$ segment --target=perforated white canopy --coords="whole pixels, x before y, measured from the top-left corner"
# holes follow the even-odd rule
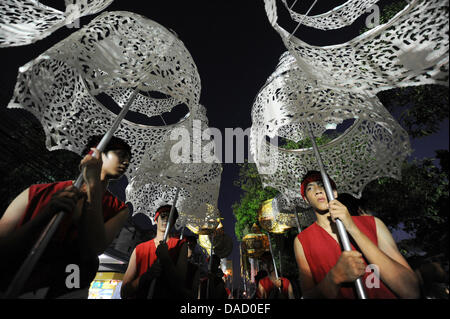
[[[58,29],[66,25],[70,27],[75,27],[75,21],[81,17],[99,12],[111,4],[114,0],[65,0],[66,8],[65,12],[44,5],[37,0],[2,0],[0,3],[0,47],[20,46],[33,43],[46,37]]]
[[[437,84],[448,85],[449,41],[448,35],[449,29],[448,0],[413,0],[400,12],[385,24],[380,25],[345,43],[323,47],[310,45],[293,35],[278,24],[276,0],[265,0],[265,7],[270,23],[279,34],[286,47],[295,58],[307,78],[322,87],[339,88],[349,91],[374,95],[378,92],[397,87],[402,87],[426,84]],[[352,16],[349,21],[364,13],[359,1],[348,1],[345,5],[332,13],[326,14],[327,20],[322,21],[317,17],[308,18],[315,27],[337,24],[341,26],[340,13]]]
[[[204,117],[204,112],[198,104],[200,91],[200,79],[193,59],[184,45],[173,33],[155,22],[142,16],[128,12],[105,12],[94,19],[87,25],[52,47],[35,59],[20,68],[13,98],[7,107],[12,108],[23,108],[34,114],[41,123],[46,134],[46,145],[49,150],[64,149],[81,154],[90,135],[104,134],[117,115],[97,101],[96,95],[102,93],[110,95],[121,108],[128,101],[136,86],[140,91],[129,110],[147,116],[159,115],[170,110],[177,104],[185,104],[191,112],[179,123],[167,126],[152,126],[137,124],[124,119],[114,135],[126,140],[132,146],[133,158],[127,174],[129,181],[139,165],[147,147],[160,144],[173,128],[181,125],[187,127],[192,126],[193,119]],[[157,91],[167,98],[153,98],[149,93]]]
[[[333,90],[316,86],[311,83],[289,54],[284,54],[278,68],[258,94],[252,107],[251,149],[264,186],[270,186],[280,191],[288,200],[291,206],[298,205],[307,207],[300,195],[300,179],[310,170],[319,170],[316,158],[312,148],[288,150],[268,142],[260,136],[281,137],[296,141],[303,140],[309,137],[307,131],[309,122],[316,137],[322,136],[327,129],[338,127],[339,123],[348,124],[347,128],[342,132],[337,131],[339,136],[320,148],[321,155],[328,174],[336,182],[339,192],[344,192],[359,197],[366,184],[375,179],[384,176],[399,178],[402,162],[410,153],[409,139],[406,133],[384,107],[376,97],[339,90]],[[269,164],[262,162],[260,158],[268,158]]]

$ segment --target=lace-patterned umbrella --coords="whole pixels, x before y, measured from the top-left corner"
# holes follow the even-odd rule
[[[199,140],[192,138],[186,141],[185,148],[192,151],[184,159],[185,161],[179,162],[180,158],[175,153],[176,146],[180,141],[172,140],[167,136],[165,142],[147,148],[145,157],[135,175],[131,180],[126,189],[127,200],[133,205],[133,214],[142,213],[148,216],[154,223],[154,215],[158,207],[167,204],[176,205],[179,215],[177,222],[178,226],[189,225],[193,227],[202,227],[208,220],[220,218],[217,206],[222,169],[218,157],[205,163],[201,157],[196,162],[194,154],[197,150],[203,150],[214,141]],[[178,200],[174,204],[175,192],[179,190]],[[193,137],[192,130],[187,129],[183,131]],[[207,119],[203,118],[200,122],[206,125]]]
[[[370,181],[383,176],[400,178],[401,164],[410,153],[409,139],[406,133],[383,106],[376,97],[341,90],[318,87],[309,81],[294,59],[288,54],[284,54],[278,68],[259,92],[252,109],[251,151],[259,171],[264,171],[260,162],[261,155],[273,154],[269,159],[271,171],[266,174],[261,174],[263,185],[275,188],[284,196],[290,209],[295,209],[295,205],[307,206],[300,194],[300,179],[310,170],[321,171],[325,185],[328,180],[325,173],[325,166],[329,176],[336,182],[338,191],[349,193],[359,198],[363,189]],[[313,143],[313,147],[291,150],[276,146],[261,138],[258,134],[273,138],[277,136],[298,142],[309,137]],[[350,122],[344,132],[320,148],[320,154],[315,141],[315,136],[322,136],[328,129],[336,129],[339,124],[346,124],[346,120]],[[338,225],[344,249],[348,250],[349,242],[345,241],[346,233],[342,223],[338,219]],[[361,281],[357,284],[360,297],[364,297]],[[329,184],[327,194],[330,200],[334,199]]]
[[[374,95],[381,91],[393,88],[429,84],[439,84],[448,86],[449,43],[448,0],[413,0],[401,11],[389,21],[370,30],[346,43],[322,47],[309,45],[284,29],[278,24],[278,18],[276,0],[264,0],[266,12],[273,28],[279,33],[284,44],[294,57],[308,79],[323,87],[334,88],[341,88],[347,91]],[[324,30],[339,28],[350,24],[364,13],[366,8],[375,1],[349,0],[341,6],[321,15],[315,16],[300,15],[296,18],[299,22],[315,28]]]
[[[104,134],[107,128],[111,126],[116,115],[109,109],[100,103],[96,97],[107,93],[122,109],[130,99],[135,87],[139,90],[130,108],[130,112],[138,113],[144,118],[168,112],[177,104],[186,104],[194,114],[197,109],[200,91],[200,79],[194,62],[184,45],[175,35],[160,25],[142,16],[128,12],[105,12],[93,20],[89,24],[46,51],[37,58],[20,68],[13,98],[7,108],[24,108],[36,116],[41,123],[46,134],[46,145],[49,150],[66,149],[80,154],[90,135]],[[147,146],[156,144],[173,129],[173,126],[152,126],[137,124],[125,119],[118,128],[115,135],[129,142],[133,149],[133,159],[126,177],[131,178]],[[155,91],[164,94],[168,98],[154,99],[148,94]]]
[[[251,151],[259,171],[263,164],[260,160],[264,154],[273,154],[269,164],[272,169],[269,173],[261,175],[264,187],[270,186],[280,191],[289,202],[285,204],[288,208],[297,205],[308,207],[300,195],[300,180],[308,170],[319,170],[314,150],[310,147],[292,150],[276,146],[258,137],[262,135],[272,138],[279,137],[297,142],[310,138],[309,127],[312,127],[313,135],[317,137],[342,125],[348,126],[344,132],[320,148],[328,174],[335,181],[340,192],[348,193],[360,199],[362,190],[371,180],[384,176],[400,179],[401,163],[411,153],[408,135],[395,120],[376,97],[319,87],[311,84],[290,54],[284,54],[276,70],[258,94],[252,108]]]
[[[2,0],[0,3],[0,47],[20,46],[30,44],[42,39],[48,36],[59,28],[72,25],[75,21],[81,17],[99,12],[111,4],[114,0],[65,0],[66,10],[62,12],[51,7],[44,5],[37,0]]]
[[[41,123],[46,134],[46,145],[49,150],[64,149],[81,154],[89,136],[103,134],[110,128],[105,137],[115,135],[127,141],[133,150],[133,159],[126,175],[130,181],[137,169],[147,147],[156,145],[178,125],[186,125],[191,114],[197,114],[200,110],[199,104],[200,82],[198,73],[192,58],[182,42],[172,33],[160,25],[142,16],[127,12],[105,12],[93,20],[86,26],[74,33],[19,69],[19,73],[13,97],[8,107],[12,108],[21,107],[33,113]],[[145,115],[170,111],[175,104],[186,104],[190,109],[190,114],[178,124],[158,127],[137,124],[123,118],[128,110]],[[43,250],[62,217],[62,212],[53,219],[33,249],[33,264]],[[109,94],[122,109],[118,116],[98,101],[96,95],[101,93]],[[148,93],[154,90],[169,97],[165,99],[149,98]],[[19,271],[20,281],[24,282],[28,276]],[[19,289],[11,288],[8,295],[17,295]],[[104,139],[98,144],[103,146],[108,141]],[[20,287],[13,279],[14,287]],[[81,180],[79,176],[76,185],[80,184]]]

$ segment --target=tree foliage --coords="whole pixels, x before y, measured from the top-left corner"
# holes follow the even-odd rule
[[[434,164],[433,159],[416,160],[410,163],[405,162],[402,169],[402,181],[386,178],[381,178],[369,184],[363,192],[362,201],[367,210],[371,211],[392,229],[401,223],[405,231],[411,234],[413,238],[405,241],[399,245],[413,253],[412,249],[418,249],[431,255],[444,253],[448,258],[448,219],[449,215],[448,160],[449,154],[448,150],[439,150],[436,157],[440,160],[440,167]]]
[[[238,240],[241,241],[244,236],[250,231],[252,225],[257,222],[258,212],[263,202],[276,196],[279,192],[271,187],[263,188],[263,186],[256,167],[255,163],[248,163],[247,160],[244,164],[239,164],[239,180],[234,181],[234,185],[241,188],[243,192],[239,202],[233,203],[232,208],[236,219],[235,228],[235,233]]]
[[[236,219],[235,230],[236,237],[240,240],[248,233],[252,225],[257,222],[258,211],[264,201],[273,198],[280,193],[279,191],[271,187],[262,188],[263,186],[256,165],[252,163],[245,162],[244,164],[239,164],[239,174],[238,179],[234,181],[234,186],[239,187],[242,191],[242,195],[239,202],[234,203],[232,206],[233,212]],[[298,142],[282,138],[280,138],[280,147],[286,149],[297,149],[308,148],[312,146],[311,138],[306,138]],[[316,142],[319,146],[327,143],[336,137],[336,133],[328,133],[316,138]]]
[[[396,117],[399,122],[412,138],[416,138],[430,135],[439,131],[440,124],[443,120],[448,119],[449,111],[449,101],[448,88],[437,85],[423,85],[423,86],[400,88],[385,91],[378,93],[378,97],[383,104],[391,113],[398,114]]]

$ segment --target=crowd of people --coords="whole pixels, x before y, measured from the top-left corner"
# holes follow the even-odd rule
[[[327,298],[357,298],[353,282],[360,277],[366,284],[365,289],[369,299],[421,298],[432,296],[439,298],[448,298],[448,275],[438,263],[432,263],[413,269],[399,251],[391,233],[381,220],[362,211],[343,197],[339,198],[335,183],[330,179],[336,199],[328,202],[320,172],[311,171],[302,178],[300,194],[314,210],[317,221],[299,233],[294,242],[294,254],[298,269],[299,294],[290,280],[277,276],[270,255],[263,258],[266,267],[257,274],[255,294],[246,298],[263,299]],[[96,149],[101,137],[97,136],[90,139],[80,164],[85,183],[78,189],[73,186],[73,181],[31,185],[18,195],[10,204],[0,219],[0,256],[2,260],[0,274],[0,291],[5,292],[12,281],[13,277],[44,228],[55,215],[62,211],[66,213],[57,231],[21,291],[23,293],[47,287],[46,298],[55,298],[63,296],[70,291],[66,284],[66,267],[70,264],[79,265],[80,271],[79,289],[89,287],[96,274],[99,264],[98,256],[110,245],[127,220],[129,213],[126,205],[107,190],[108,182],[122,176],[128,167],[132,153],[130,147],[121,139],[114,137],[102,153]],[[120,294],[123,299],[226,299],[232,297],[224,282],[224,275],[220,267],[220,259],[215,255],[211,256],[207,274],[202,274],[199,265],[191,260],[197,242],[195,237],[180,238],[174,235],[164,240],[171,210],[174,216],[169,224],[174,225],[178,212],[169,205],[158,207],[154,217],[157,229],[155,237],[136,246],[132,253],[123,279]],[[341,220],[351,239],[352,251],[342,251],[335,220]],[[436,296],[436,282],[446,284],[446,293]]]

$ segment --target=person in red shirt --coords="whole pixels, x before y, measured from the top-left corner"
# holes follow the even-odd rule
[[[266,253],[261,257],[266,266],[268,271],[267,275],[262,278],[258,279],[257,286],[256,297],[259,299],[294,299],[294,295],[291,283],[288,279],[284,277],[280,277],[276,280],[276,275],[270,253]]]
[[[154,299],[189,298],[195,298],[193,290],[185,288],[186,276],[188,265],[188,246],[185,239],[181,240],[177,237],[170,237],[165,244],[163,240],[171,207],[170,205],[159,207],[155,215],[157,230],[155,238],[136,246],[131,255],[127,269],[123,279],[121,290],[121,298],[126,299],[134,298],[141,299],[147,299],[152,281],[156,280],[155,289],[151,298]],[[175,214],[173,224],[174,226],[177,216],[177,212],[175,208]]]
[[[98,266],[98,257],[110,244],[124,224],[129,213],[126,205],[110,193],[107,189],[109,181],[120,178],[125,172],[131,159],[131,149],[128,144],[119,138],[113,137],[102,154],[94,148],[100,141],[103,136],[93,136],[89,140],[80,164],[85,182],[79,190],[73,187],[73,181],[68,181],[33,185],[27,188],[12,201],[0,219],[0,256],[1,262],[0,281],[1,290],[6,290],[15,274],[38,237],[54,215],[65,210],[66,215],[40,259],[24,288],[23,293],[45,287],[50,287],[47,293],[47,298],[53,298],[70,291],[66,284],[67,273],[65,268],[71,264],[78,265],[80,272],[80,288],[87,288],[95,276]],[[93,155],[87,154],[90,150],[96,151]]]
[[[317,221],[299,234],[294,241],[294,250],[299,272],[300,281],[303,298],[356,298],[353,282],[361,276],[368,298],[419,298],[418,280],[414,272],[399,251],[389,230],[381,220],[372,216],[351,216],[346,206],[339,202],[335,183],[330,179],[336,199],[328,202],[320,173],[316,171],[310,171],[304,177],[301,184],[301,195],[314,209]],[[335,222],[336,217],[340,219],[344,225],[351,241],[353,251],[342,251]]]

